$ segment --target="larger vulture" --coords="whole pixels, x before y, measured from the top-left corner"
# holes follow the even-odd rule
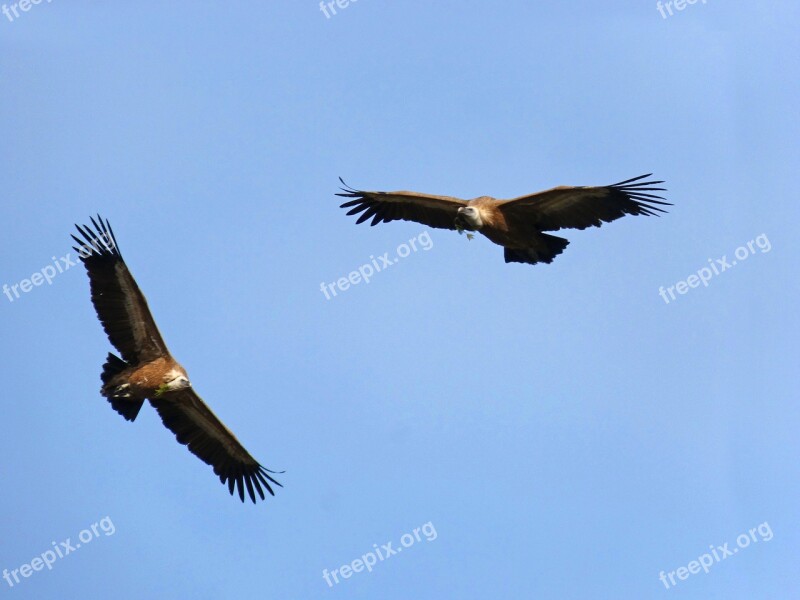
[[[281,485],[268,474],[275,473],[260,465],[197,395],[184,368],[171,356],[151,314],[145,298],[122,258],[110,224],[98,217],[98,222],[91,218],[94,230],[87,226],[76,226],[84,240],[71,236],[81,247],[76,249],[89,275],[92,302],[109,340],[123,358],[109,353],[101,375],[102,384],[101,394],[107,398],[113,409],[129,421],[135,420],[145,400],[149,400],[160,416],[164,425],[174,433],[179,443],[186,445],[193,454],[212,467],[223,484],[227,483],[232,496],[236,487],[242,502],[245,498],[245,486],[252,503],[256,502],[255,491],[264,500],[264,489],[274,496],[271,484]]]
[[[505,262],[536,264],[540,262],[549,263],[567,247],[569,240],[544,233],[564,229],[584,229],[613,221],[625,215],[656,215],[666,211],[655,205],[671,205],[660,196],[650,193],[666,190],[656,186],[664,181],[640,181],[653,175],[647,174],[611,185],[594,187],[560,186],[545,191],[506,200],[483,196],[470,200],[405,191],[387,192],[363,191],[350,188],[340,179],[345,187],[336,195],[352,199],[341,204],[341,208],[349,208],[348,215],[360,214],[357,224],[372,218],[371,225],[396,220],[413,221],[435,228],[463,231],[478,231],[493,242],[504,247]]]

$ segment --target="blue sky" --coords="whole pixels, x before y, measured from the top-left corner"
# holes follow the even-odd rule
[[[800,535],[800,420],[794,376],[797,367],[796,186],[799,153],[797,3],[695,3],[663,19],[654,2],[493,3],[358,0],[327,19],[315,1],[268,3],[81,3],[55,0],[34,5],[11,21],[0,13],[1,284],[16,285],[70,252],[72,226],[98,212],[111,221],[122,251],[174,355],[188,370],[195,388],[259,461],[284,473],[278,496],[254,507],[231,498],[206,466],[177,444],[149,406],[132,425],[114,413],[98,392],[100,367],[110,347],[95,317],[83,268],[73,267],[12,300],[0,295],[4,383],[0,440],[0,569],[15,570],[68,539],[90,541],[12,586],[0,579],[0,598],[235,598],[796,598]],[[338,176],[359,188],[507,198],[558,185],[605,185],[651,171],[666,181],[674,208],[663,218],[628,217],[599,229],[567,232],[571,246],[552,265],[505,265],[499,246],[411,223],[356,227],[337,205]],[[319,288],[425,234],[431,244],[328,300]],[[437,533],[329,587],[322,575],[426,525]],[[735,265],[666,304],[658,293],[741,248],[749,254]],[[659,579],[727,542],[737,553],[666,588]]]

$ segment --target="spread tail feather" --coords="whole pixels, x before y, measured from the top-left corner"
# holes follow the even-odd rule
[[[126,392],[123,386],[108,386],[109,382],[117,375],[130,366],[123,360],[111,353],[109,353],[101,375],[101,379],[104,384],[101,393],[107,398],[113,409],[129,421],[135,420],[144,402],[144,399],[139,400],[130,397],[130,393]]]
[[[556,256],[562,253],[569,243],[569,241],[563,238],[546,234],[539,234],[530,248],[518,249],[504,248],[505,263],[516,262],[530,264],[536,264],[540,262],[550,264]]]

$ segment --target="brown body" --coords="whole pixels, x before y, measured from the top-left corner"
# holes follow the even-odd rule
[[[466,206],[477,207],[484,225],[479,231],[492,242],[501,246],[511,248],[525,248],[530,246],[531,239],[538,233],[523,222],[510,220],[498,209],[499,201],[486,195],[466,202]]]
[[[124,390],[130,394],[128,401],[132,402],[141,401],[161,395],[165,387],[175,379],[176,373],[188,380],[188,373],[170,356],[158,358],[149,362],[127,368],[113,376],[101,389],[102,396],[113,397],[117,390]]]

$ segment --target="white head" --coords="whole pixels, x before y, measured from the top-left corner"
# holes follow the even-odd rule
[[[458,208],[456,219],[455,220],[456,226],[466,230],[477,231],[483,227],[483,222],[478,208],[473,206],[467,206]]]
[[[174,368],[166,374],[163,386],[164,391],[173,391],[191,387],[191,384],[188,378],[188,374],[181,369],[176,369]]]

